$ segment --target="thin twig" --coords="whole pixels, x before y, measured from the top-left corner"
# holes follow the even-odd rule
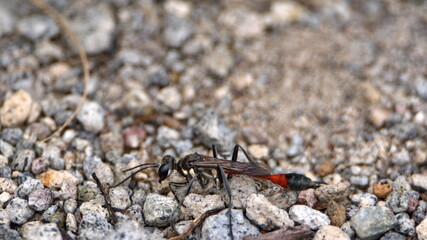
[[[87,97],[88,93],[88,84],[90,77],[89,66],[86,52],[79,39],[77,35],[70,26],[67,20],[57,11],[48,4],[42,0],[28,0],[40,10],[44,12],[48,15],[53,18],[56,23],[60,26],[65,33],[70,39],[71,43],[75,46],[77,50],[82,63],[83,72],[84,78],[83,80],[84,86],[83,92],[80,100],[76,108],[73,112],[67,119],[64,124],[48,137],[42,140],[42,142],[48,141],[50,139],[54,136],[59,134],[67,127],[80,111]]]
[[[111,217],[111,219],[113,223],[117,223],[118,220],[117,219],[113,209],[111,205],[111,200],[109,196],[109,188],[107,184],[107,186],[103,185],[97,176],[95,172],[94,173],[93,171],[92,176],[101,192],[101,193],[103,196],[105,201],[106,207]]]
[[[169,240],[180,240],[187,236],[189,234],[198,226],[208,217],[212,215],[216,214],[223,210],[223,208],[217,208],[219,209],[215,209],[209,210],[202,214],[191,222],[191,223],[187,228],[182,234],[168,239]]]

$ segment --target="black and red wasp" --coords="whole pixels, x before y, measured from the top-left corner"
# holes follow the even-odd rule
[[[245,175],[256,178],[266,179],[286,189],[296,191],[300,191],[312,188],[317,188],[322,182],[313,181],[304,175],[296,173],[274,174],[270,171],[260,166],[240,145],[236,144],[233,151],[231,160],[223,159],[218,157],[218,153],[215,145],[212,146],[213,156],[209,156],[195,153],[187,155],[178,161],[172,156],[168,155],[164,156],[160,165],[156,163],[147,163],[125,170],[128,171],[138,168],[138,170],[120,182],[116,186],[121,184],[139,172],[152,167],[158,167],[159,182],[164,181],[175,170],[179,172],[182,176],[186,178],[186,182],[170,182],[169,186],[178,201],[182,203],[173,190],[173,187],[181,187],[187,185],[184,196],[188,195],[195,181],[199,183],[202,188],[206,187],[210,181],[214,180],[216,185],[220,188],[224,185],[228,198],[228,208],[229,222],[231,238],[234,239],[232,232],[231,217],[231,192],[226,175]],[[239,148],[243,152],[249,162],[237,162]]]

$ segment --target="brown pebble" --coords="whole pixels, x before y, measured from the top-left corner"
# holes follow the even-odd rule
[[[318,201],[314,193],[315,190],[313,189],[309,189],[299,192],[298,196],[297,203],[306,205],[312,208],[316,205]]]
[[[380,181],[379,183],[375,183],[373,186],[373,191],[374,195],[375,195],[380,198],[384,199],[388,197],[388,196],[392,190],[392,186],[389,182],[385,181]]]
[[[134,127],[129,127],[125,129],[124,129],[123,133],[125,145],[125,147],[130,148],[136,148],[140,147],[142,143],[145,139],[146,137],[146,133],[144,129],[140,127],[136,126],[132,126]]]
[[[53,170],[48,170],[48,171],[42,174],[41,179],[40,179],[44,186],[49,188],[52,187],[58,188],[62,186],[64,176],[61,172]]]
[[[335,168],[335,166],[331,160],[328,160],[321,162],[317,170],[318,175],[322,177],[326,176],[334,172]]]
[[[330,201],[327,208],[326,212],[329,217],[331,221],[331,225],[338,226],[336,227],[341,227],[346,221],[346,210],[344,206],[335,202],[336,201]]]

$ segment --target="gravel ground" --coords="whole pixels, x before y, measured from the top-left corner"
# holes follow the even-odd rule
[[[26,1],[0,0],[0,239],[163,239],[182,233],[193,220],[208,210],[220,208],[224,210],[208,218],[185,239],[230,239],[227,196],[224,190],[210,186],[205,189],[196,186],[187,197],[174,196],[166,181],[159,183],[156,169],[147,169],[119,186],[109,188],[109,206],[92,177],[94,172],[103,184],[113,186],[130,174],[121,171],[142,163],[159,162],[165,154],[181,157],[194,152],[211,155],[210,146],[215,143],[226,158],[236,143],[242,145],[253,157],[275,173],[296,172],[326,183],[319,188],[298,192],[281,189],[273,184],[243,176],[232,176],[229,180],[232,196],[232,222],[234,238],[259,239],[277,234],[295,233],[295,239],[379,239],[384,240],[427,239],[427,133],[427,2],[422,0],[305,0],[293,1],[253,0],[249,1],[233,0],[166,1],[138,0],[47,1],[68,19],[88,53],[91,75],[88,98],[77,116],[60,136],[45,142],[41,142],[63,123],[77,106],[84,89],[80,59],[62,30],[53,20]],[[181,182],[186,180],[174,172],[167,180]]]

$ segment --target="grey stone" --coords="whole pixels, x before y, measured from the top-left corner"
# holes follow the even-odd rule
[[[13,170],[22,171],[29,171],[30,168],[33,160],[34,160],[35,156],[35,152],[32,150],[28,149],[24,149],[17,152],[16,156],[13,160],[11,164],[11,166]]]
[[[179,133],[175,130],[171,128],[169,128],[165,126],[161,126],[158,130],[157,136],[156,138],[159,145],[165,148],[167,148],[173,146],[176,141],[178,141],[179,137]]]
[[[50,190],[48,189],[40,189],[42,188],[32,191],[28,198],[28,203],[30,207],[36,211],[43,211],[47,209],[52,205],[53,201],[52,194]]]
[[[159,66],[153,66],[148,69],[148,75],[147,80],[149,85],[153,85],[161,87],[164,87],[170,84],[170,78],[166,71],[163,67]]]
[[[123,187],[119,186],[120,187],[117,187],[110,189],[109,195],[111,200],[111,206],[115,208],[124,210],[128,208],[131,204],[130,196],[129,195],[129,191]]]
[[[152,193],[152,194],[147,195],[146,200],[144,204],[143,211],[144,213],[145,223],[150,226],[162,227],[167,226],[174,222],[178,220],[180,213],[179,204],[172,198],[166,197],[161,195]]]
[[[75,18],[71,19],[70,21],[73,27],[81,39],[82,43],[88,54],[96,54],[101,52],[106,51],[112,47],[115,29],[116,25],[114,15],[110,7],[106,4],[98,4],[97,6],[85,8],[81,9],[84,11],[79,11]]]
[[[166,111],[175,111],[179,109],[181,105],[181,100],[182,98],[180,93],[176,87],[172,86],[167,86],[169,87],[162,88],[158,93],[156,97],[158,101],[159,101],[161,105],[166,107]]]
[[[409,215],[406,213],[400,213],[396,215],[396,217],[397,223],[394,229],[395,231],[407,236],[411,236],[415,234],[416,232],[415,228],[414,221],[410,219]]]
[[[66,214],[67,213],[74,213],[75,209],[76,211],[77,205],[77,201],[75,199],[69,198],[64,201],[63,208]]]
[[[208,217],[205,221],[202,228],[202,239],[207,240],[221,239],[226,240],[230,240],[231,238],[230,234],[228,209],[225,209],[218,214],[213,216]],[[246,236],[257,236],[261,234],[258,229],[250,223],[250,221],[244,217],[242,210],[232,209],[231,213],[232,217],[232,227],[234,239],[240,239]]]
[[[144,224],[143,211],[143,209],[141,205],[138,205],[136,204],[131,206],[126,210],[126,214],[130,217],[129,218],[134,220],[138,222],[142,225]]]
[[[316,230],[320,228],[321,226],[325,226],[330,224],[330,220],[328,216],[317,210],[315,210],[307,206],[303,205],[293,205],[289,210],[289,214],[291,218],[291,219],[300,224],[304,224],[311,228],[311,229]]]
[[[19,128],[6,128],[2,130],[1,134],[1,138],[5,141],[13,145],[15,145],[22,139],[23,135],[23,131]]]
[[[4,209],[0,209],[0,226],[5,226],[9,227],[10,225],[10,219],[8,214],[6,210]]]
[[[227,126],[225,124],[223,120],[216,111],[212,109],[209,109],[204,112],[201,120],[194,126],[193,130],[196,136],[200,137],[200,138],[205,146],[211,148],[214,143],[218,148],[218,150],[223,150],[227,147],[231,147],[233,141],[234,143],[234,132]]]
[[[68,231],[77,231],[78,227],[76,217],[71,213],[67,213],[65,223],[66,226]]]
[[[45,220],[49,219],[52,216],[57,212],[58,208],[58,206],[57,205],[53,205],[51,206],[43,212],[42,217]]]
[[[27,234],[27,238],[29,239],[40,240],[62,240],[62,237],[60,232],[56,224],[57,223],[45,223],[47,224],[42,224],[38,226],[33,227]]]
[[[375,206],[378,200],[378,197],[372,194],[363,192],[361,193],[359,193],[352,196],[351,199],[354,202],[352,203],[357,203],[359,206],[360,207]]]
[[[5,167],[0,167],[0,177],[3,178],[10,178],[8,179],[12,178],[12,171],[10,167],[8,166],[3,166]]]
[[[0,225],[0,239],[15,240],[20,240],[22,239],[18,232],[15,230],[3,225]]]
[[[412,184],[416,189],[420,189],[424,191],[427,191],[427,176],[422,174],[413,174],[411,177]]]
[[[294,222],[289,218],[288,214],[285,210],[281,209],[276,206],[271,204],[265,196],[258,194],[253,194],[249,196],[247,202],[246,213],[246,217],[253,222],[258,226],[264,230],[269,231],[280,228],[294,227]]]
[[[363,239],[376,239],[384,233],[393,228],[397,224],[396,218],[393,213],[389,208],[380,206],[382,207],[369,207],[361,208],[356,215],[352,217],[351,221],[351,225],[355,230],[358,236]]]
[[[207,68],[209,72],[210,72],[216,76],[223,78],[227,76],[232,68],[234,64],[234,60],[232,56],[232,55],[227,47],[222,45],[214,49],[214,51],[207,55],[204,60]]]
[[[104,128],[104,120],[105,114],[104,110],[101,105],[96,102],[94,102],[86,101],[79,113],[78,112],[77,118],[83,126],[85,129],[87,131],[96,133],[100,131]]]
[[[31,165],[31,172],[37,175],[47,170],[50,164],[49,158],[41,157],[34,160],[33,161]]]
[[[390,231],[386,233],[378,240],[406,240],[407,238],[405,236],[395,232],[391,231]]]
[[[13,11],[8,11],[8,9],[1,6],[0,9],[0,36],[2,36],[10,33],[14,30],[16,23],[16,19],[12,12]]]
[[[418,202],[420,203],[419,204],[415,211],[413,212],[412,217],[416,224],[418,224],[425,219],[426,216],[427,202],[422,200]]]
[[[225,208],[224,202],[221,200],[221,196],[219,195],[207,195],[205,196],[191,193],[185,197],[183,204],[186,208],[187,214],[192,217],[195,218],[199,217],[202,214],[209,210],[217,209],[221,208]]]
[[[174,230],[179,234],[183,234],[186,229],[191,225],[193,221],[192,220],[188,220],[186,221],[181,221],[177,223],[173,226]],[[201,227],[197,227],[188,235],[184,238],[187,240],[195,240],[202,239]]]
[[[182,18],[170,15],[170,16],[166,17],[165,21],[165,25],[166,27],[163,33],[163,37],[165,44],[171,47],[179,47],[183,45],[186,40],[190,37],[193,32],[193,24],[187,19]]]
[[[14,152],[15,151],[13,146],[10,144],[0,139],[0,153],[1,153],[7,158],[9,158],[13,156]]]
[[[131,197],[132,202],[133,204],[137,204],[142,206],[144,204],[147,194],[143,189],[138,189],[134,191]]]
[[[15,224],[21,225],[28,221],[32,216],[33,216],[34,212],[28,205],[28,201],[20,198],[13,198],[9,203],[6,208],[6,210],[10,218],[10,221]]]
[[[345,222],[341,227],[341,230],[347,234],[352,240],[356,235],[356,234],[354,230],[351,226],[351,222],[349,221]]]
[[[89,213],[83,215],[82,219],[79,226],[80,231],[79,232],[79,238],[84,239],[89,239],[100,240],[105,239],[105,236],[108,236],[113,231],[113,227],[112,226],[108,221],[106,217],[99,214],[93,212],[89,212]]]
[[[406,212],[411,206],[412,202],[419,199],[419,193],[414,191],[406,191],[402,193],[399,191],[395,191],[393,190],[388,196],[386,200],[387,205],[392,209],[394,213]]]
[[[229,181],[230,191],[231,189],[231,194],[232,206],[235,208],[242,208],[246,207],[248,197],[252,194],[257,193],[257,188],[256,183],[254,179],[250,177],[241,175],[237,175],[232,177]],[[228,197],[225,188],[223,188],[221,192],[223,199],[227,199],[226,202],[228,205]]]
[[[20,185],[18,187],[15,193],[15,196],[22,198],[27,198],[28,195],[35,190],[43,188],[43,186],[40,180],[34,179],[28,179]]]
[[[34,15],[25,17],[18,22],[17,28],[19,33],[32,40],[36,40],[42,38],[50,38],[56,36],[59,32],[59,28],[56,24],[53,19],[46,15]]]
[[[427,100],[427,79],[425,77],[421,76],[419,76],[416,80],[414,86],[415,91],[418,96],[424,100]]]
[[[121,222],[116,226],[116,230],[107,235],[105,239],[108,240],[115,240],[120,239],[125,240],[148,239],[157,240],[164,239],[161,231],[156,229],[154,230],[150,230],[142,227],[135,221],[123,221],[125,222]]]
[[[288,157],[294,157],[303,153],[304,149],[304,139],[300,136],[297,135],[292,137],[291,144],[289,148],[287,149],[286,153]]]

